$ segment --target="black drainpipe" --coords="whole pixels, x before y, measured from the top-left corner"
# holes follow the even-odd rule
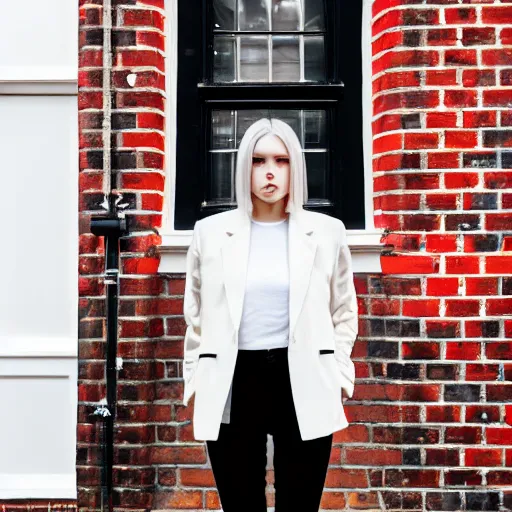
[[[119,278],[119,238],[127,234],[126,219],[119,217],[116,211],[116,202],[120,199],[111,194],[109,198],[109,215],[91,218],[91,232],[97,236],[103,236],[105,240],[105,272],[106,298],[106,404],[99,406],[94,413],[103,419],[101,441],[102,465],[101,470],[102,504],[101,509],[113,512],[113,463],[114,441],[114,427],[116,415],[117,391],[117,353]]]

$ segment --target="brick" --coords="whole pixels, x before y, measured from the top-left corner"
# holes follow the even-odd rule
[[[476,256],[446,256],[446,274],[479,274],[479,258]]]
[[[477,55],[475,50],[458,50],[445,50],[445,65],[470,66],[477,66]]]
[[[445,134],[445,147],[450,148],[472,148],[477,146],[477,132],[473,131],[465,131],[447,130]]]
[[[512,172],[491,172],[489,173],[485,173],[484,178],[485,183],[485,187],[489,189],[497,189],[512,188]]]
[[[462,342],[448,342],[446,345],[446,360],[476,360],[480,358],[481,350],[481,344],[478,342],[471,342],[466,341]]]
[[[496,299],[487,299],[486,310],[487,315],[512,315],[512,298],[498,298]]]
[[[413,175],[404,175],[405,185],[405,189],[410,190],[414,190],[435,189],[439,188],[439,176],[435,174],[417,174]]]
[[[502,465],[502,450],[498,449],[479,449],[467,448],[465,451],[465,466],[486,466],[490,467]]]
[[[457,114],[454,112],[428,112],[426,118],[427,122],[426,123],[427,128],[455,128],[457,125]]]
[[[358,448],[345,448],[346,458],[346,463],[353,465],[373,466],[378,465],[400,465],[402,462],[402,454],[401,450]]]
[[[476,230],[480,228],[480,216],[475,214],[454,214],[450,215],[446,215],[445,220],[445,226],[447,231],[465,231]]]
[[[472,384],[445,384],[444,398],[446,402],[478,402],[480,394],[480,386]]]
[[[489,359],[503,359],[505,360],[512,359],[512,342],[502,341],[504,342],[490,342],[486,343],[486,357]]]
[[[426,71],[426,85],[433,86],[442,86],[457,85],[457,75],[455,69],[442,70],[436,69],[430,69]]]
[[[439,258],[427,256],[417,256],[395,255],[394,256],[384,257],[381,258],[382,270],[384,274],[430,274],[438,272],[439,264]]]
[[[403,316],[422,317],[432,317],[439,316],[439,308],[440,302],[436,299],[432,299],[428,300],[404,300],[402,310],[403,308]]]
[[[500,274],[509,273],[507,270],[509,268],[512,273],[512,256],[488,256],[486,259],[486,273],[493,273]]]
[[[426,449],[426,465],[441,466],[457,466],[459,463],[459,454],[458,450],[444,448],[442,449]]]
[[[488,485],[493,486],[508,486],[512,485],[512,471],[489,471],[487,477]]]
[[[426,341],[424,342],[404,342],[402,346],[402,355],[403,359],[407,360],[420,359],[439,359],[440,355],[440,347],[438,343]]]
[[[500,325],[498,321],[465,321],[465,332],[466,336],[471,338],[478,337],[499,337]]]
[[[464,46],[475,46],[488,45],[495,44],[496,40],[496,35],[494,27],[484,27],[482,28],[472,27],[470,28],[463,28],[463,34],[462,41]]]
[[[479,511],[483,510],[488,511],[498,511],[500,506],[499,503],[500,501],[498,492],[488,491],[484,493],[470,492],[466,493],[466,510],[471,511]]]
[[[456,321],[434,320],[426,320],[426,330],[428,338],[434,338],[438,339],[443,338],[456,338],[460,337],[460,322]]]
[[[478,316],[479,314],[480,305],[478,300],[446,300],[446,316],[464,317],[469,316]]]
[[[497,155],[495,151],[485,150],[487,151],[469,152],[463,152],[463,168],[496,168],[497,164]]]
[[[447,427],[445,433],[445,443],[466,444],[472,444],[470,445],[480,444],[482,441],[482,429],[478,427],[462,426],[455,427]],[[466,457],[468,452],[468,449],[466,449]]]
[[[427,296],[449,296],[458,295],[459,286],[459,282],[458,278],[427,278]]]
[[[486,234],[482,235],[464,235],[464,252],[493,252],[498,250],[498,245],[499,239],[497,235],[488,235]]]
[[[408,470],[390,469],[385,471],[385,478],[386,486],[391,487],[409,487],[426,488],[437,487],[439,484],[439,471],[433,470]]]
[[[512,130],[487,130],[483,132],[483,147],[512,147]],[[512,101],[511,104],[512,107]]]
[[[497,25],[502,24],[509,24],[512,16],[512,8],[509,6],[504,6],[502,7],[484,7],[482,10],[482,22],[485,24]]]
[[[475,188],[478,184],[478,174],[474,173],[468,173],[459,172],[455,173],[445,173],[445,184],[446,188],[450,189],[471,188]]]
[[[427,367],[427,378],[431,380],[439,380],[450,381],[457,380],[458,373],[458,369],[457,365],[441,364],[428,364]]]
[[[441,45],[442,46],[455,46],[457,42],[457,33],[455,29],[435,28],[437,29],[431,29],[427,31],[427,44],[431,46]]]
[[[466,470],[454,470],[445,472],[445,481],[447,485],[454,486],[477,486],[481,485],[482,481],[482,477],[480,472],[476,471]]]
[[[426,196],[426,205],[429,210],[453,210],[457,209],[458,194],[430,194]]]
[[[368,341],[368,357],[382,358],[391,359],[398,359],[398,343],[394,342],[379,341],[373,340]]]
[[[454,492],[450,493],[444,492],[437,492],[433,493],[431,492],[426,494],[426,504],[427,510],[438,511],[456,511],[460,510],[462,505],[461,498],[459,494]]]
[[[462,85],[465,87],[481,87],[496,86],[496,74],[494,69],[464,69],[462,76]]]
[[[428,149],[437,148],[439,144],[439,137],[437,133],[432,133],[425,132],[421,133],[406,133],[404,137],[404,149]]]
[[[446,90],[445,93],[444,103],[446,107],[455,107],[459,108],[466,107],[477,107],[477,95],[476,91],[458,90]]]
[[[464,8],[447,8],[445,11],[445,18],[447,24],[461,24],[465,23],[472,24],[476,23],[476,10],[473,8],[462,7]]]
[[[497,402],[499,403],[512,401],[512,386],[509,384],[495,384],[497,385],[489,384],[486,385],[487,393],[487,402]]]
[[[437,215],[416,214],[404,216],[403,221],[403,229],[413,231],[428,231],[439,230],[440,226],[440,217]]]
[[[453,406],[445,405],[441,406],[426,406],[426,415],[427,422],[432,423],[455,423],[460,422],[461,415],[460,406]],[[453,441],[446,441],[449,442],[455,442]]]
[[[439,253],[448,252],[455,252],[457,249],[457,239],[456,235],[434,234],[427,234],[426,239],[426,250],[429,252]]]
[[[463,114],[463,124],[464,128],[475,128],[492,127],[496,126],[496,111],[464,111]]]
[[[487,364],[488,365],[480,364],[468,364],[466,368],[466,381],[496,381],[499,377],[499,366]]]

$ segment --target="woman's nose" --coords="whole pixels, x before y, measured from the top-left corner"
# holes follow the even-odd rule
[[[266,177],[266,178],[270,180],[273,179],[274,176],[272,172],[267,172]]]

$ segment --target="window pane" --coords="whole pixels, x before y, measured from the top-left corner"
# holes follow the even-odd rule
[[[246,31],[265,31],[269,30],[269,17],[267,0],[238,0],[239,8],[239,30]]]
[[[305,154],[308,180],[308,199],[328,199],[328,183],[327,160],[327,152],[307,152]]]
[[[240,81],[249,82],[269,82],[268,40],[267,36],[252,36],[250,37],[240,37],[241,41],[240,76]]]
[[[301,0],[282,0],[277,2],[273,1],[272,14],[272,29],[277,31],[281,30],[286,31],[299,31],[301,28],[300,24],[301,18]]]
[[[253,123],[262,118],[269,117],[270,113],[270,108],[265,110],[240,110],[237,112],[236,135],[236,147],[238,148],[240,144],[242,138],[246,131]]]
[[[275,36],[272,38],[273,48],[273,57],[272,77],[274,82],[296,82],[300,81],[300,61],[299,38],[294,36]]]
[[[234,188],[233,184],[235,153],[229,152],[215,152],[211,154],[211,167],[209,175],[209,187],[208,202],[217,202],[228,203],[232,201],[232,190],[234,194]]]
[[[235,81],[235,42],[234,37],[216,36],[214,42],[214,80],[217,82],[231,82]]]
[[[287,123],[293,129],[303,146],[303,142],[301,130],[301,110],[270,110],[271,117],[279,119]]]
[[[212,112],[212,138],[211,147],[214,149],[234,149],[235,135],[234,131],[235,127],[235,113],[232,111],[222,111],[218,110]]]
[[[304,36],[304,51],[305,57],[304,68],[304,76],[307,81],[326,81],[324,46],[324,36],[312,36],[310,37]]]
[[[235,30],[235,18],[236,0],[213,0],[214,28],[216,30]]]
[[[327,136],[326,111],[304,111],[304,149],[325,149],[327,146]]]
[[[305,5],[305,24],[304,28],[306,31],[325,30],[325,25],[324,4],[323,0],[303,0]]]

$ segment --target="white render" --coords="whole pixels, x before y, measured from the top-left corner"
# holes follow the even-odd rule
[[[0,208],[3,221],[3,249],[0,254],[0,278],[3,284],[0,296],[0,408],[3,420],[0,427],[0,499],[76,499],[75,455],[76,451],[78,309],[78,122],[77,118],[78,36],[78,4],[64,0],[27,0],[21,9],[17,3],[5,4],[0,22],[0,147],[2,155],[3,196]]]

